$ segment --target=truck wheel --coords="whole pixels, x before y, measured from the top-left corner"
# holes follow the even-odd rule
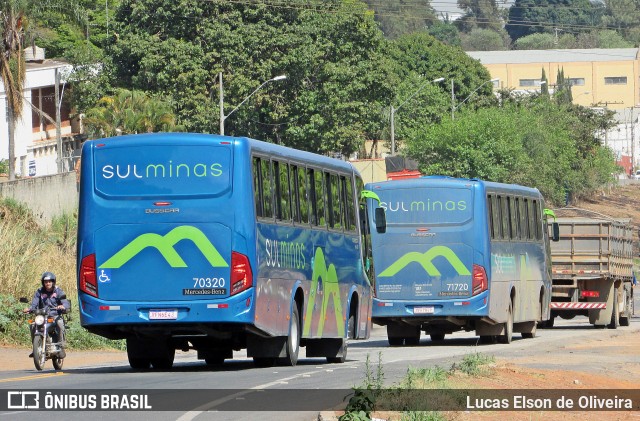
[[[624,310],[623,314],[619,317],[620,326],[625,326],[625,327],[630,325],[631,309],[631,298],[629,292],[625,289],[623,289],[623,297],[625,305],[624,306]]]
[[[618,306],[618,295],[616,290],[614,288],[613,293],[614,293],[613,300],[612,312],[611,317],[611,322],[606,326],[610,329],[617,329],[619,326],[620,322]]]

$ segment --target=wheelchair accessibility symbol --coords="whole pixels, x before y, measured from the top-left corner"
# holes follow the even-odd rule
[[[111,271],[109,270],[101,269],[99,274],[98,279],[100,283],[107,283],[111,282]]]

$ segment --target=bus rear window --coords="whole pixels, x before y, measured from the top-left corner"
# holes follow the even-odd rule
[[[403,189],[376,191],[381,199],[381,206],[385,209],[387,224],[447,224],[464,223],[472,218],[472,190],[465,188],[431,188],[425,189],[414,188],[410,189]]]
[[[140,146],[124,147],[112,144],[106,147],[94,149],[95,181],[96,190],[104,196],[140,198],[158,196],[164,197],[181,196],[211,196],[221,194],[230,188],[231,149],[223,146],[179,145],[169,148],[165,145],[159,146]]]

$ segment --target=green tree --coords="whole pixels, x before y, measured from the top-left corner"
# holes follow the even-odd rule
[[[540,94],[548,98],[549,94],[549,86],[548,80],[546,76],[546,72],[544,68],[542,68],[541,83],[541,89]]]
[[[372,14],[362,2],[337,0],[306,3],[294,8],[274,8],[261,3],[211,2],[188,0],[179,3],[169,0],[125,0],[118,14],[118,38],[110,48],[118,79],[129,89],[144,89],[171,98],[180,124],[190,131],[218,132],[218,73],[223,71],[225,112],[229,112],[264,81],[281,74],[288,75],[286,80],[269,84],[259,91],[225,122],[226,134],[246,135],[307,150],[348,155],[358,149],[365,139],[373,138],[382,130],[378,114],[391,96],[393,82],[389,76],[391,64],[386,51],[386,42]]]
[[[586,0],[515,0],[509,10],[508,21],[505,28],[511,38],[514,42],[524,36],[536,33],[554,33],[558,30],[565,30],[572,32],[588,31],[601,23],[605,10],[603,3]]]
[[[485,51],[508,50],[509,42],[508,37],[504,31],[500,33],[493,30],[474,28],[470,33],[462,35],[462,48],[466,51]]]
[[[438,21],[429,26],[428,31],[429,34],[440,41],[448,45],[459,47],[462,45],[461,40],[458,29],[452,23],[445,21]]]
[[[461,49],[448,46],[440,42],[425,32],[404,35],[394,42],[391,56],[396,66],[397,87],[394,100],[388,104],[397,107],[411,97],[411,100],[402,106],[395,118],[396,125],[395,134],[398,145],[414,136],[417,129],[425,124],[439,122],[443,117],[449,118],[451,110],[451,85],[452,81],[456,98],[463,99],[468,97],[474,90],[483,85],[474,98],[492,97],[492,86],[486,82],[490,80],[490,74],[479,62],[471,58]],[[426,82],[444,76],[444,81],[437,83],[428,83],[423,89],[419,90]]]
[[[569,77],[565,78],[564,72],[563,68],[559,69],[557,74],[555,91],[553,96],[557,103],[562,104],[570,104],[573,102],[572,91],[572,87],[571,82]]]
[[[382,2],[378,0],[363,0],[367,5],[375,11],[375,19],[380,25],[381,29],[387,38],[394,39],[402,35],[417,31],[421,31],[439,21],[434,10],[430,4],[430,0],[387,0]]]
[[[576,42],[577,48],[582,48],[586,49],[593,48],[632,48],[633,44],[625,39],[615,31],[611,30],[594,30],[594,31],[582,33],[577,36]]]
[[[444,120],[439,124],[424,125],[415,138],[407,144],[408,155],[419,161],[421,171],[425,174],[435,174],[482,179],[537,187],[550,202],[563,205],[566,191],[575,196],[584,195],[609,179],[611,173],[615,171],[615,163],[610,150],[601,146],[596,134],[606,119],[597,120],[592,112],[584,107],[559,105],[542,97],[503,102],[501,107],[482,108],[476,111],[463,113],[460,118]]]
[[[640,3],[635,0],[604,0],[606,10],[605,14],[602,18],[602,25],[607,28],[612,28],[626,40],[637,46],[640,41]]]
[[[477,28],[484,29],[489,29],[498,32],[503,28],[503,23],[500,10],[498,8],[495,0],[457,0],[458,7],[466,13],[463,16],[455,21],[456,26],[463,32],[468,33]]]
[[[175,120],[170,104],[160,99],[147,96],[143,91],[130,91],[123,89],[118,89],[114,95],[105,97],[100,100],[97,106],[88,110],[85,121],[89,134],[94,137],[106,137],[137,133],[147,133],[159,131],[172,131],[176,129]]]

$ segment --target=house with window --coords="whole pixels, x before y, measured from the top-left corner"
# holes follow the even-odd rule
[[[62,172],[73,170],[73,157],[79,149],[82,138],[78,124],[74,124],[66,96],[68,97],[69,86],[65,81],[71,70],[71,65],[62,61],[44,59],[44,50],[37,48],[35,54],[31,48],[25,50],[27,62],[25,82],[23,92],[24,99],[22,116],[16,124],[15,135],[16,174],[22,177],[49,175],[58,173],[58,159],[62,159]],[[9,155],[8,144],[8,123],[7,100],[4,86],[0,80],[0,160],[7,160]],[[58,152],[58,143],[56,125],[57,114],[59,119],[62,150]],[[58,96],[55,91],[56,80],[58,80]]]
[[[615,111],[618,125],[608,132],[602,134],[602,142],[616,153],[619,162],[629,161],[632,165],[626,165],[626,172],[630,174],[633,167],[640,167],[638,157],[640,132],[638,124],[638,113],[640,106],[640,61],[638,48],[618,48],[614,49],[573,49],[539,50],[486,51],[468,52],[467,54],[481,63],[498,82],[494,84],[494,89],[506,88],[525,93],[540,92],[542,85],[542,70],[544,69],[550,93],[554,92],[558,71],[563,70],[565,80],[569,80],[572,85],[573,102],[584,106]]]

